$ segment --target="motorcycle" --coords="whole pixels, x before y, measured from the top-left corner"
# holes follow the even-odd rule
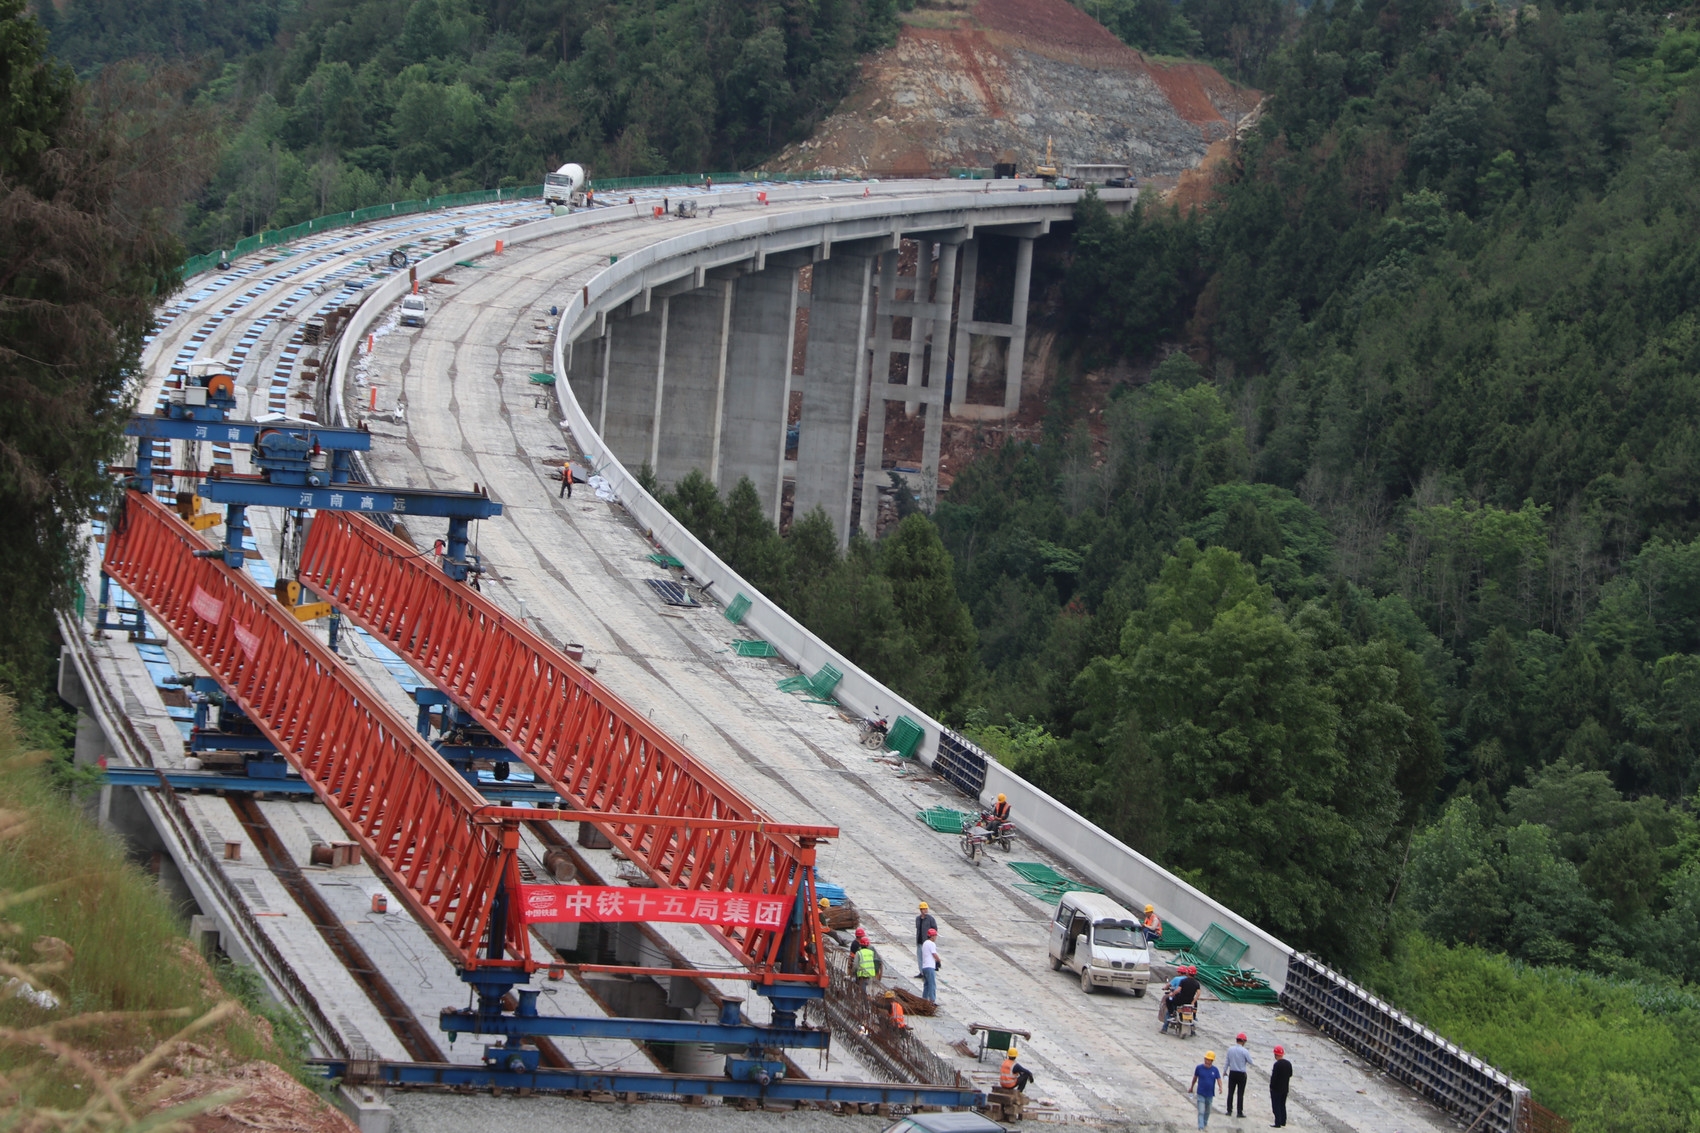
[[[965,816],[960,837],[960,844],[963,852],[970,862],[979,865],[983,848],[989,840],[987,832],[976,823],[968,820]]]
[[[884,718],[865,718],[860,725],[860,742],[863,746],[873,749],[878,749],[884,746],[888,735],[889,729],[888,721]]]
[[[986,841],[997,845],[1007,853],[1011,848],[1011,841],[1017,832],[1013,822],[998,820],[989,812],[982,812],[976,825],[984,829]]]

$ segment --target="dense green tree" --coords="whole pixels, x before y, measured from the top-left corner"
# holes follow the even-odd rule
[[[175,205],[191,182],[189,167],[203,152],[185,122],[169,117],[171,91],[148,90],[117,73],[95,89],[78,88],[67,68],[46,56],[44,33],[19,0],[0,0],[0,398],[0,535],[7,547],[7,566],[0,579],[0,682],[33,703],[51,659],[52,612],[70,605],[84,557],[77,530],[112,494],[102,463],[116,456],[133,397],[126,378],[136,365],[157,298],[174,287],[182,248],[171,234]]]

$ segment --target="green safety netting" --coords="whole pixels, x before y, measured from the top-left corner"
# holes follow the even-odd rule
[[[1083,892],[1102,893],[1102,889],[1074,880],[1043,863],[1033,862],[1008,862],[1009,867],[1021,875],[1026,881],[1016,883],[1016,888],[1047,902],[1053,902],[1066,892]]]
[[[807,699],[818,702],[832,704],[837,702],[831,696],[842,678],[842,673],[833,666],[825,665],[812,677],[800,675],[783,679],[778,682],[778,689],[783,692],[800,692],[805,694]]]
[[[895,752],[904,758],[913,758],[915,750],[924,735],[924,729],[916,722],[906,716],[899,715],[888,731],[884,745],[885,749]]]
[[[1236,966],[1209,964],[1196,955],[1183,951],[1174,958],[1175,965],[1191,965],[1197,968],[1198,979],[1213,990],[1222,999],[1237,1003],[1264,1004],[1278,1004],[1280,998],[1255,968],[1241,968]]]
[[[916,817],[938,832],[955,834],[961,832],[965,824],[972,820],[972,816],[964,812],[945,807],[933,807],[917,812]]]
[[[723,615],[726,619],[734,624],[740,624],[751,607],[751,600],[740,593],[734,599],[726,608]]]

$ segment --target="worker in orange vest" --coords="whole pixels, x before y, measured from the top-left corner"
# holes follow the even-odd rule
[[[574,478],[570,464],[570,460],[564,460],[562,465],[560,497],[571,498]]]
[[[899,1030],[907,1029],[905,1011],[901,1001],[894,997],[891,1002],[891,1020],[894,1027]]]
[[[1035,1079],[1029,1071],[1016,1061],[1019,1055],[1018,1048],[1012,1047],[1007,1050],[1007,1056],[1000,1069],[1000,1086],[1004,1089],[1024,1093],[1026,1085]]]

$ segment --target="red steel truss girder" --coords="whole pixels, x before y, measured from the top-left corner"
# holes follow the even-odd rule
[[[107,538],[103,568],[207,670],[303,777],[446,950],[467,968],[498,966],[532,970],[526,927],[518,920],[518,901],[510,902],[504,962],[479,957],[494,893],[502,880],[518,893],[517,824],[479,794],[419,736],[411,723],[395,713],[252,578],[214,558],[194,557],[209,545],[153,497],[128,491]]]
[[[452,581],[398,539],[351,514],[319,512],[303,548],[299,578],[345,615],[395,651],[506,745],[567,802],[586,810],[622,813],[597,822],[614,844],[661,886],[689,889],[793,895],[812,906],[814,841],[838,836],[836,827],[823,826],[797,837],[749,825],[765,818],[752,803],[653,726],[637,711],[479,593]],[[730,950],[752,968],[772,971],[779,959],[780,933],[738,928],[719,932]],[[803,917],[810,938],[818,931],[814,916]],[[716,818],[737,822],[737,828],[714,826]],[[821,956],[817,941],[808,954]]]

